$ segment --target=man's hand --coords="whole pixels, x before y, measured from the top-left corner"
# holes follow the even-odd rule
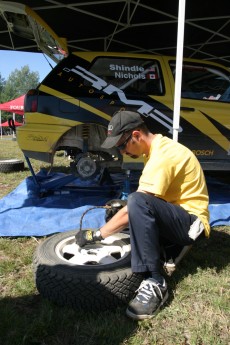
[[[106,208],[105,221],[107,222],[121,209],[128,204],[126,200],[116,199],[112,199],[106,203],[106,206],[110,206],[107,210]]]
[[[77,244],[81,247],[85,246],[87,244],[94,243],[103,239],[100,232],[100,229],[95,230],[97,231],[89,230],[89,229],[87,230],[81,230],[77,233],[75,237],[76,241],[76,245]]]

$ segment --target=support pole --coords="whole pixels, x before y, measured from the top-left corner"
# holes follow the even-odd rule
[[[1,129],[1,140],[2,138],[2,127],[1,114],[1,109],[0,111],[0,123],[1,127],[0,125]]]
[[[184,35],[185,10],[185,4],[186,0],[180,0],[179,2],[178,21],[177,42],[176,64],[175,84],[174,101],[173,125],[173,140],[178,141],[178,137],[180,118],[180,111],[181,95],[182,73],[183,57]]]

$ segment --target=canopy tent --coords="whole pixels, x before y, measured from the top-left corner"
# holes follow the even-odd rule
[[[180,102],[182,63],[182,57],[196,58],[215,61],[229,66],[230,62],[229,47],[230,31],[229,8],[227,0],[222,0],[221,4],[209,1],[208,6],[200,6],[200,0],[188,0],[185,8],[185,0],[153,2],[150,4],[149,0],[125,0],[81,1],[58,2],[42,1],[23,0],[23,4],[32,8],[53,30],[60,37],[65,37],[69,51],[122,51],[170,55],[177,55],[176,78],[174,100],[173,139],[177,141],[180,116]],[[3,1],[0,5],[0,40],[0,49],[31,51],[35,52],[43,50],[44,44],[39,45],[36,32],[37,28],[29,25],[30,21],[22,16],[22,9],[13,16],[13,5],[6,9],[5,4],[13,2]]]
[[[24,101],[25,95],[23,95],[17,98],[4,103],[0,104],[0,110],[2,110],[8,112],[17,113],[15,114],[23,115],[24,113]]]
[[[7,121],[3,123],[1,121],[1,111],[11,112],[13,113],[14,123],[15,126],[19,126],[23,124],[20,123],[15,121],[15,113],[20,115],[24,115],[24,101],[25,95],[22,95],[22,96],[4,103],[0,104],[0,119],[1,139],[2,137],[2,127],[9,126],[8,121]]]
[[[201,6],[198,0],[188,1],[186,8],[186,17],[184,21],[185,9],[185,0],[177,0],[171,3],[165,0],[150,3],[149,0],[121,0],[87,1],[81,0],[77,2],[72,0],[68,2],[60,1],[56,2],[47,0],[41,1],[23,0],[23,2],[34,9],[55,31],[61,37],[66,37],[70,51],[121,51],[170,55],[177,55],[178,65],[178,70],[176,83],[178,92],[175,92],[175,98],[178,102],[175,108],[176,117],[173,127],[177,133],[179,114],[181,70],[181,56],[215,61],[230,66],[229,43],[230,37],[229,33],[230,25],[229,7],[227,0],[223,0],[222,3],[209,2],[207,6]],[[36,42],[31,37],[28,27],[20,36],[21,17],[16,19],[15,26],[15,35],[11,25],[6,26],[4,15],[0,20],[0,49],[39,52]],[[184,26],[185,24],[185,46],[184,43]],[[9,21],[12,16],[8,16]],[[47,220],[47,216],[42,218]],[[39,224],[39,229],[43,228]]]
[[[67,2],[62,0],[57,1],[43,0],[24,0],[20,2],[25,4],[34,10],[53,30],[59,37],[66,38],[69,51],[98,51],[147,53],[176,56],[177,43],[177,29],[179,0],[170,1],[166,0],[157,1],[143,0],[105,0],[101,1],[93,0],[71,0]],[[230,39],[230,8],[228,0],[223,0],[219,2],[211,1],[205,1],[202,6],[200,0],[187,0],[186,5],[185,22],[184,57],[203,59],[222,63],[230,67],[229,43]],[[8,20],[13,22],[8,26],[3,16],[0,15],[0,49],[33,52],[41,52],[31,34],[28,27],[26,31],[23,27],[22,17],[18,16],[14,19],[8,15]],[[5,2],[0,0],[0,9]],[[15,24],[15,30],[12,29]]]
[[[0,124],[1,127],[9,127],[9,125],[8,121],[4,121],[6,122]],[[20,123],[16,121],[14,121],[14,125],[16,126],[20,126],[24,124],[22,123]]]

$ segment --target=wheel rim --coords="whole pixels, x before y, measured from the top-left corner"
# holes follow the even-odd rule
[[[75,236],[67,237],[69,238],[64,239],[58,243],[55,249],[56,255],[62,260],[71,264],[81,265],[85,266],[106,265],[115,263],[129,255],[131,248],[130,244],[123,240],[129,238],[129,236],[125,234],[117,234],[106,239],[101,242],[96,244],[88,245],[82,248],[78,246],[75,242]]]
[[[17,159],[1,159],[0,162],[3,163],[22,163],[22,161]]]

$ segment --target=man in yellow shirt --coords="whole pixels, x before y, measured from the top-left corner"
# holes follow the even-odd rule
[[[108,126],[108,135],[101,147],[106,148],[117,147],[121,153],[136,158],[143,155],[145,159],[145,165],[140,178],[137,191],[128,196],[127,205],[121,209],[103,226],[96,233],[79,232],[76,236],[76,242],[82,246],[87,243],[105,238],[128,227],[130,232],[131,252],[131,263],[132,271],[136,273],[142,273],[144,278],[134,298],[130,303],[126,311],[127,315],[133,319],[140,320],[153,317],[168,298],[167,284],[161,273],[161,245],[173,248],[174,254],[178,251],[174,264],[179,260],[190,246],[203,234],[208,238],[210,232],[208,206],[209,199],[204,174],[196,157],[188,148],[160,134],[154,134],[149,131],[139,113],[128,111],[120,111],[114,115]]]

